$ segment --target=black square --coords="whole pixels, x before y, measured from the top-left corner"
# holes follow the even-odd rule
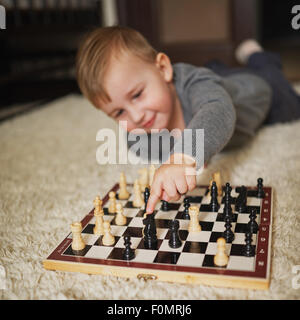
[[[122,236],[125,237],[125,236],[136,237],[143,237],[142,230],[144,229],[140,227],[127,227],[125,231]]]
[[[82,233],[88,234],[92,234],[94,233],[93,230],[95,226],[95,224],[87,224],[85,228],[83,228]]]
[[[232,244],[230,252],[231,257],[232,256],[244,256],[244,252],[245,248],[246,245],[238,244]],[[256,245],[252,245],[253,249],[255,250]]]
[[[217,242],[218,238],[223,237],[224,239],[223,232],[212,232],[210,237],[209,242]]]
[[[224,225],[225,224],[223,212],[219,212],[221,213],[218,213],[216,220],[217,221],[224,221]],[[237,222],[237,220],[238,214],[234,213],[232,215],[232,222]]]
[[[186,241],[186,242],[183,248],[183,252],[194,253],[202,253],[202,254],[206,252],[207,247],[208,243],[204,242]]]
[[[69,247],[64,251],[63,255],[81,256],[85,256],[86,254],[92,246],[90,245],[86,245],[85,248],[79,251],[73,251],[72,246],[73,245],[69,245]]]
[[[178,211],[176,217],[175,215],[175,219],[187,220],[191,220],[189,219],[184,219],[184,211]]]
[[[200,209],[201,212],[212,212],[212,209],[210,204],[201,204]]]
[[[178,233],[179,231],[179,236],[181,240],[185,241],[189,233],[187,230],[179,230]],[[170,235],[171,231],[169,229],[165,237],[165,239],[169,240],[170,239]]]
[[[214,263],[214,255],[205,255],[202,266],[205,267],[217,267],[215,264]],[[218,268],[226,268],[226,266],[222,267],[218,267]]]
[[[127,202],[123,208],[129,208],[136,209],[134,208],[138,209],[137,208],[133,206],[133,201],[127,201]]]
[[[180,253],[176,252],[169,252],[159,251],[156,256],[154,260],[154,263],[172,264],[176,264],[180,256]]]
[[[116,260],[123,260],[123,254],[124,248],[113,248],[113,250],[112,250],[107,258],[107,259]]]
[[[157,229],[158,228],[163,228],[168,229],[169,227],[170,221],[172,220],[166,219],[156,219],[155,221]]]
[[[100,236],[96,241],[94,244],[96,246],[105,246],[102,242],[102,240],[103,236]],[[115,241],[114,244],[113,244],[109,246],[106,247],[112,247],[117,243],[120,238],[120,236],[113,236],[115,237]]]
[[[157,238],[157,243],[156,247],[150,248],[145,247],[144,241],[142,238],[137,248],[138,249],[146,249],[155,250],[159,250],[160,247],[163,241],[164,240],[158,239]]]
[[[174,211],[178,210],[181,204],[182,203],[170,203],[172,202],[168,203],[168,209],[167,211],[175,210]]]
[[[201,203],[203,198],[202,196],[188,196],[184,198],[189,198],[190,203]]]
[[[202,231],[212,231],[214,223],[215,222],[212,222],[200,221],[200,224]]]

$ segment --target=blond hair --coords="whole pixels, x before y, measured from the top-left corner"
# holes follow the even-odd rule
[[[84,96],[86,96],[97,108],[97,103],[100,99],[109,103],[111,100],[103,85],[103,81],[105,74],[108,69],[109,63],[112,56],[117,57],[117,55],[125,52],[129,52],[148,62],[154,62],[157,54],[157,52],[139,32],[128,27],[114,26],[110,27],[97,28],[86,35],[78,49],[76,60],[76,76],[79,87]]]

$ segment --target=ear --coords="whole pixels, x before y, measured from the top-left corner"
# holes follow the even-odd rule
[[[173,68],[171,62],[169,58],[166,54],[160,52],[160,53],[157,54],[156,59],[156,66],[162,74],[166,82],[171,82],[173,79]]]

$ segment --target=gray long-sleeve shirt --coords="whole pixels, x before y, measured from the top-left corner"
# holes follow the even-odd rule
[[[160,148],[155,150],[154,146],[159,146],[157,134],[150,134],[141,136],[139,142],[132,136],[128,141],[128,147],[135,152],[140,148],[140,157],[150,159],[150,150],[152,150],[151,156],[152,161],[159,159],[159,163],[165,162],[171,153],[180,151],[182,144],[184,153],[193,157],[196,161],[197,170],[213,156],[225,148],[240,146],[252,137],[263,123],[270,109],[272,93],[270,85],[264,79],[251,73],[243,72],[221,77],[209,69],[202,67],[196,67],[192,65],[183,63],[173,64],[174,76],[174,84],[182,107],[185,124],[187,129],[204,129],[203,140],[196,139],[196,133],[188,144],[184,140],[185,131],[179,140],[171,140],[170,147],[166,147],[170,138],[170,134],[167,130],[158,134],[162,141]],[[184,141],[187,147],[184,146]]]

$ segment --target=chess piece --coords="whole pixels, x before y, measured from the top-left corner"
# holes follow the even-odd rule
[[[124,239],[124,244],[125,248],[123,252],[123,260],[131,260],[135,258],[135,252],[131,247],[131,245],[130,236],[125,236]]]
[[[222,238],[218,238],[217,243],[217,252],[215,256],[214,257],[214,263],[216,266],[223,267],[227,265],[229,259],[225,252],[226,248],[226,244],[225,239],[221,237]]]
[[[85,248],[85,244],[81,236],[82,228],[81,222],[75,222],[71,224],[72,240],[72,250],[76,251],[80,251],[84,249]]]
[[[103,202],[99,196],[96,196],[96,197],[93,202],[94,204],[94,214],[97,213],[101,215],[104,215],[104,210],[103,212],[102,204]]]
[[[116,193],[114,191],[110,191],[109,194],[109,203],[108,212],[112,214],[114,214],[116,211]]]
[[[188,220],[190,219],[189,212],[190,203],[190,199],[191,198],[188,197],[184,198],[184,209],[182,217],[183,215],[183,219]]]
[[[177,220],[171,220],[170,223],[170,238],[168,243],[169,243],[170,248],[179,248],[182,244],[182,242],[180,238],[178,230],[179,230],[179,221]]]
[[[144,212],[146,212],[146,211],[148,200],[150,196],[150,191],[148,187],[146,187],[144,193]]]
[[[236,192],[240,193],[236,200],[235,206],[235,210],[239,212],[240,213],[245,212],[247,208],[247,189],[245,186],[241,186],[241,187],[236,188]]]
[[[233,216],[233,214],[231,204],[231,199],[232,201],[231,194],[231,189],[232,189],[228,183],[228,185],[226,184],[224,200],[223,218],[225,222],[225,220],[228,216],[232,222]]]
[[[140,185],[137,179],[134,182],[134,195],[133,206],[139,208],[140,208],[144,206],[144,202],[141,193]]]
[[[218,202],[218,191],[217,186],[215,181],[212,182],[211,191],[211,202],[210,200],[211,211],[216,212],[218,211],[220,206]]]
[[[127,189],[127,185],[126,178],[124,172],[121,172],[120,175],[120,181],[119,185],[120,187],[118,195],[118,199],[121,200],[127,200],[130,196],[130,194]]]
[[[199,223],[198,217],[199,213],[199,208],[196,206],[190,206],[189,209],[190,222],[188,227],[188,231],[193,233],[195,232],[199,232],[201,231],[201,227]]]
[[[144,192],[146,187],[149,187],[148,180],[148,172],[147,168],[141,168],[143,169],[139,169],[138,172],[140,174],[139,181],[140,186],[141,190],[141,192]]]
[[[156,249],[157,247],[157,233],[155,221],[153,212],[152,214],[147,214],[143,221],[144,226],[145,226],[143,230],[144,238],[144,245],[146,249]]]
[[[151,165],[149,169],[148,175],[149,177],[149,183],[150,189],[153,181],[153,180],[155,172],[155,170],[156,170],[154,165]]]
[[[115,242],[115,237],[111,234],[111,230],[110,223],[109,221],[105,221],[103,224],[104,230],[104,236],[102,238],[102,244],[105,246],[109,246],[114,244]]]
[[[256,233],[258,231],[259,227],[256,221],[257,214],[256,213],[256,209],[254,208],[252,208],[249,217],[250,220],[247,225],[247,230],[251,232],[252,233]]]
[[[104,224],[103,215],[101,212],[101,211],[96,210],[94,211],[95,221],[95,227],[93,229],[94,234],[99,235],[103,235],[104,233],[103,222]],[[103,213],[103,210],[102,211]]]
[[[222,184],[220,172],[216,172],[214,173],[213,174],[213,181],[217,182],[216,183],[217,188],[218,192],[218,196],[222,196],[223,191],[222,188]]]
[[[257,197],[260,198],[264,198],[265,196],[265,194],[263,188],[263,180],[262,178],[258,178],[257,181]]]
[[[161,208],[162,211],[168,211],[169,209],[168,202],[164,200],[161,200],[162,203]]]
[[[225,220],[225,231],[223,232],[223,236],[225,239],[227,243],[231,243],[234,239],[234,234],[231,228],[232,226],[230,217],[226,217]]]
[[[117,203],[116,206],[116,214],[117,212],[115,219],[115,221],[116,225],[121,226],[126,225],[127,220],[125,216],[123,214],[123,208],[121,203]]]
[[[252,233],[250,232],[246,232],[245,236],[245,240],[246,244],[245,243],[243,254],[248,257],[251,257],[255,255],[255,250],[254,246],[251,245],[252,241],[253,241],[252,237]]]

